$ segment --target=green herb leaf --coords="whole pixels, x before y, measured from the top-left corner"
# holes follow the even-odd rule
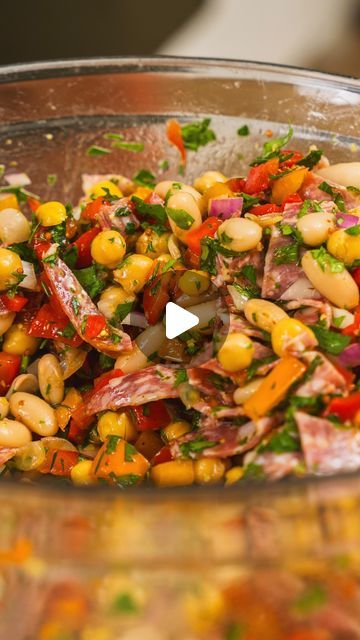
[[[356,236],[360,235],[360,224],[356,224],[358,225],[355,225],[346,229],[345,228],[345,233],[351,236]]]
[[[248,125],[246,125],[246,124],[242,126],[237,130],[237,134],[240,136],[248,136],[250,132]]]
[[[175,387],[179,386],[182,383],[188,381],[188,377],[187,372],[185,369],[180,369],[176,372],[176,376],[174,386]]]
[[[328,599],[327,593],[323,585],[317,584],[319,585],[313,585],[307,588],[297,599],[294,604],[294,608],[300,613],[309,615],[325,605]]]
[[[87,148],[86,153],[87,156],[92,157],[106,155],[111,153],[111,150],[108,149],[100,146],[95,145],[91,145],[91,146]]]
[[[241,275],[245,276],[252,284],[256,285],[257,283],[257,276],[255,268],[253,265],[246,265],[240,270]]]
[[[180,209],[173,209],[166,206],[166,211],[167,215],[171,218],[180,229],[184,230],[188,230],[192,225],[195,219],[191,215],[184,210]]]
[[[245,298],[251,299],[253,298],[257,298],[259,295],[259,289],[256,285],[248,284],[249,285],[233,282],[232,285],[239,294]]]
[[[118,443],[118,442],[123,439],[119,436],[117,435],[108,435],[106,441],[106,446],[105,448],[106,454],[111,454],[115,453]]]
[[[265,477],[264,471],[262,466],[261,465],[254,462],[251,462],[246,466],[244,470],[243,479],[258,480],[264,479]]]
[[[346,212],[346,209],[343,197],[340,192],[335,189],[332,188],[328,183],[324,181],[318,186],[319,190],[321,190],[330,195],[340,211],[345,212]]]
[[[274,252],[274,263],[277,265],[286,264],[290,264],[298,261],[299,255],[299,246],[297,242],[293,242],[292,244],[285,246],[276,248]]]
[[[98,265],[92,265],[92,266],[79,270],[73,270],[75,276],[81,285],[92,299],[101,293],[106,286],[107,271]]]
[[[164,171],[168,170],[169,168],[169,161],[166,159],[162,159],[164,160],[160,160],[158,163],[159,170]]]
[[[265,142],[263,146],[263,156],[256,158],[251,164],[251,166],[255,166],[259,164],[262,164],[275,157],[279,157],[279,159],[284,160],[284,158],[281,158],[281,149],[289,142],[293,135],[293,130],[290,125],[288,132],[283,136],[276,139],[272,139]],[[291,157],[292,153],[288,156]]]
[[[56,184],[57,180],[57,174],[48,174],[47,179],[47,181],[48,185],[52,186]]]
[[[24,242],[25,243],[16,243],[9,246],[8,248],[12,251],[20,256],[24,260],[33,263],[33,264],[37,262],[37,258],[35,252],[29,244]]]
[[[144,186],[153,189],[155,186],[155,176],[149,171],[145,169],[143,169],[138,172],[133,178],[133,180],[136,184],[140,186]]]
[[[286,452],[298,451],[300,448],[299,438],[298,438],[296,433],[293,432],[290,425],[286,425],[274,433],[268,443],[259,447],[259,452],[270,451],[279,454]]]
[[[114,600],[111,608],[113,613],[130,614],[135,614],[139,612],[139,608],[136,602],[131,594],[125,592],[117,595]]]
[[[80,304],[77,298],[73,297],[71,301],[71,305],[73,309],[75,315],[78,315],[80,311]]]
[[[243,213],[245,213],[255,205],[259,203],[260,199],[241,192],[239,195],[243,198],[243,205],[242,209]]]
[[[166,225],[167,221],[167,217],[165,207],[160,204],[152,204],[146,203],[140,198],[136,196],[132,196],[132,200],[135,204],[137,212],[143,216],[147,216],[156,220],[162,225]]]
[[[314,333],[318,341],[320,349],[324,351],[333,355],[337,355],[341,354],[345,347],[349,344],[351,339],[350,337],[336,332],[328,329],[318,324],[314,325],[310,325],[310,327]]]
[[[253,360],[247,370],[247,372],[246,381],[250,381],[254,377],[255,377],[260,367],[264,365],[269,364],[273,362],[279,358],[275,355],[271,355],[261,359],[253,359]]]
[[[313,257],[318,263],[323,272],[328,267],[332,273],[340,273],[345,270],[344,263],[338,260],[326,251],[325,247],[320,247],[319,249],[315,249],[310,252]]]
[[[134,305],[134,302],[125,302],[127,303],[122,303],[117,306],[114,314],[111,319],[111,323],[116,326],[117,325],[121,323],[124,319],[131,311]]]
[[[138,483],[141,478],[141,476],[140,475],[132,474],[127,474],[120,476],[118,476],[113,472],[109,474],[109,476],[118,487],[122,488],[126,488],[134,485]]]
[[[133,457],[137,452],[136,448],[131,444],[127,442],[125,442],[125,453],[124,458],[125,456],[125,461],[130,462],[134,461],[133,460]]]
[[[144,147],[144,143],[140,142],[130,141],[123,141],[117,140],[112,143],[112,148],[127,150],[136,153],[143,151]]]
[[[185,148],[190,150],[197,151],[200,146],[204,146],[217,138],[213,130],[209,128],[211,122],[211,118],[206,118],[201,121],[187,124],[181,127],[181,133]]]
[[[106,370],[111,369],[114,367],[115,359],[101,352],[99,354],[99,366],[101,370]]]
[[[305,166],[311,170],[318,163],[324,153],[320,150],[311,150],[307,156],[306,156],[301,160],[297,162],[297,165]]]
[[[76,245],[73,245],[67,248],[62,257],[63,260],[67,265],[70,269],[74,269],[76,265],[78,258],[78,250]]]
[[[66,236],[66,221],[63,222],[55,226],[51,227],[51,230],[52,242],[56,243],[60,245],[64,245],[67,241]]]
[[[205,438],[200,437],[195,440],[188,442],[180,444],[179,447],[181,453],[183,457],[195,457],[190,454],[195,454],[203,452],[205,449],[216,446],[218,442],[213,442],[205,439]]]
[[[356,195],[360,195],[360,188],[359,188],[355,186],[350,185],[345,188],[350,192],[354,193]]]
[[[322,212],[322,210],[321,206],[316,200],[306,199],[302,204],[299,210],[297,218],[301,218],[308,213],[311,208],[314,212]]]
[[[77,333],[74,327],[70,321],[62,331],[59,330],[57,333],[58,335],[59,336],[70,339],[74,337],[76,334]]]

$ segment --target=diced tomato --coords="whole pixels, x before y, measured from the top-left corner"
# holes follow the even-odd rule
[[[189,249],[191,248],[187,248],[184,255],[184,262],[187,267],[194,269],[199,269],[200,265],[200,255],[194,253]]]
[[[235,178],[231,178],[225,182],[225,185],[229,187],[234,193],[240,193],[244,192],[245,185],[246,183],[246,179],[238,177],[233,177]]]
[[[290,195],[282,201],[282,210],[284,210],[285,205],[288,204],[299,203],[300,205],[303,201],[299,194],[295,193],[295,194]]]
[[[15,312],[19,312],[28,302],[28,298],[17,294],[11,297],[5,294],[0,296],[1,303],[4,304],[5,308],[9,311]]]
[[[96,220],[96,217],[104,203],[106,203],[103,196],[99,196],[99,197],[89,202],[81,213],[81,218],[92,221]]]
[[[167,123],[166,134],[169,142],[177,147],[181,156],[183,164],[187,163],[186,162],[186,151],[183,140],[182,136],[181,127],[177,120],[169,120]]]
[[[324,415],[336,415],[342,420],[346,421],[350,421],[355,418],[355,416],[360,409],[360,392],[356,392],[346,397],[337,397],[332,399],[329,404],[325,410]]]
[[[98,391],[99,390],[103,387],[107,385],[110,380],[115,379],[124,375],[123,371],[120,369],[114,369],[112,370],[107,372],[101,375],[94,380],[94,391]]]
[[[201,240],[206,237],[214,237],[219,227],[223,222],[220,218],[214,217],[209,217],[196,229],[190,231],[185,235],[184,241],[187,245],[192,253],[199,255],[201,254]]]
[[[76,465],[79,460],[79,453],[75,451],[56,449],[48,449],[45,460],[38,470],[44,474],[49,474],[66,477],[70,476],[71,469]]]
[[[57,339],[71,346],[78,347],[82,342],[81,337],[76,333],[71,337],[65,337],[62,335],[65,329],[69,327],[69,321],[66,315],[56,315],[53,308],[47,302],[39,309],[28,330],[28,334],[34,337],[49,339]]]
[[[256,215],[262,216],[271,213],[277,213],[282,212],[282,208],[279,206],[275,204],[264,204],[262,205],[255,205],[255,206],[251,208],[250,213]]]
[[[98,315],[89,315],[86,320],[85,331],[84,335],[86,339],[91,339],[96,338],[107,325],[105,317]]]
[[[21,362],[20,356],[16,355],[9,354],[1,350],[0,355],[0,394],[3,395],[9,388],[14,379],[18,374],[20,370]]]
[[[173,276],[173,272],[169,271],[154,278],[147,287],[145,287],[143,295],[143,301],[144,313],[147,320],[151,325],[156,324],[164,310],[167,303],[170,300],[169,289],[170,282]]]
[[[39,241],[35,239],[34,242],[34,250],[37,256],[38,260],[42,260],[42,259],[44,255],[49,249],[51,245],[51,243],[46,241]]]
[[[359,336],[360,334],[360,309],[358,306],[355,310],[354,317],[354,322],[350,325],[341,330],[341,334],[352,337]]]
[[[136,422],[136,428],[141,431],[144,431],[152,429],[158,429],[166,427],[171,422],[171,417],[167,410],[165,403],[161,400],[151,402],[144,405],[133,407],[131,409],[131,413]]]
[[[171,461],[173,458],[170,447],[171,446],[167,445],[163,447],[155,454],[155,455],[151,461],[152,466],[163,463]]]
[[[353,269],[351,273],[352,276],[355,281],[360,288],[360,267],[356,267],[358,268]]]
[[[68,440],[74,444],[78,445],[83,443],[86,437],[87,433],[87,429],[90,425],[94,419],[88,417],[84,420],[82,424],[78,422],[72,417],[70,421],[67,436]]]
[[[41,202],[37,199],[33,197],[29,196],[27,198],[27,203],[32,212],[33,212],[34,214],[41,204]]]
[[[101,231],[100,227],[94,227],[80,236],[71,246],[75,246],[77,249],[77,257],[76,268],[84,268],[89,267],[92,263],[91,249],[91,245],[93,240]]]
[[[293,165],[297,163],[304,157],[302,153],[299,151],[297,151],[285,149],[282,153],[288,155],[292,154],[292,156],[288,159],[280,163],[280,167],[283,169],[292,167]]]
[[[277,173],[279,166],[279,162],[278,158],[273,158],[262,164],[251,168],[245,182],[244,192],[250,195],[264,191],[269,188],[271,183],[270,176]]]

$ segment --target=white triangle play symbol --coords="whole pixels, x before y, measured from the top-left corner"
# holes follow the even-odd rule
[[[172,339],[176,337],[199,324],[199,318],[194,314],[181,307],[174,303],[170,302],[166,304],[165,321],[166,336],[168,339]]]

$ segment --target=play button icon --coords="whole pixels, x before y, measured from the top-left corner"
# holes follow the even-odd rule
[[[194,314],[172,302],[168,302],[166,305],[165,316],[165,322],[166,338],[172,339],[191,329],[199,324],[199,318]]]

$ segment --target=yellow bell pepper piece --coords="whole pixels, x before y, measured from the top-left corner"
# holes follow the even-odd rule
[[[55,410],[58,425],[61,430],[64,431],[71,417],[71,412],[82,403],[82,397],[80,393],[74,388],[70,388],[65,397],[61,405],[58,406]]]
[[[298,191],[302,184],[308,171],[307,167],[300,167],[295,169],[289,173],[273,181],[272,192],[272,199],[274,203],[281,205],[284,200],[291,195],[295,194]]]
[[[306,365],[296,358],[292,356],[284,356],[263,381],[253,395],[245,402],[243,406],[245,414],[254,421],[264,416],[278,404],[285,396],[292,384],[302,377],[306,370]]]

